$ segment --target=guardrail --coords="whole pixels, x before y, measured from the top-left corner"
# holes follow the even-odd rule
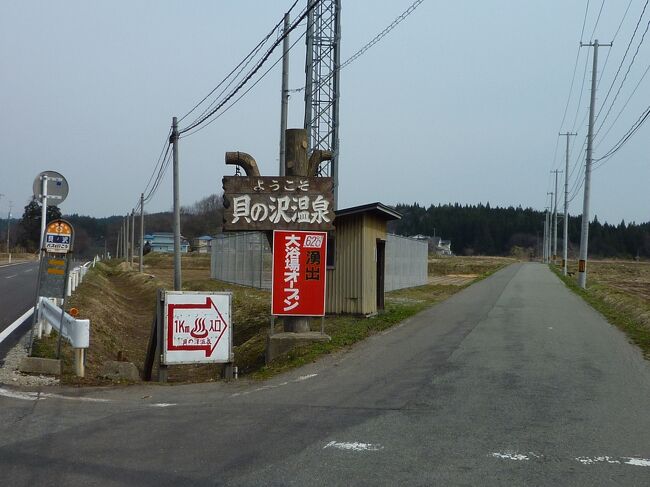
[[[54,303],[50,299],[41,297],[38,303],[37,335],[40,339],[43,335],[48,336],[53,328],[59,333],[71,344],[74,350],[75,366],[75,372],[77,376],[84,377],[85,373],[85,351],[89,347],[90,325],[90,319],[77,319],[66,313]]]
[[[94,267],[96,263],[100,260],[99,257],[95,257],[92,261],[89,261],[82,265],[76,267],[71,270],[68,276],[68,281],[66,289],[66,294],[69,298],[71,295],[82,282],[84,277],[88,271],[90,267]]]
[[[84,377],[85,373],[85,351],[89,347],[90,325],[90,319],[77,319],[65,312],[57,305],[59,300],[40,297],[38,302],[37,313],[37,326],[36,333],[38,338],[50,335],[53,328],[72,345],[74,351],[75,365],[75,372],[77,376]],[[95,257],[94,259],[74,268],[69,274],[65,294],[69,297],[82,281],[90,267],[94,267],[99,258]]]

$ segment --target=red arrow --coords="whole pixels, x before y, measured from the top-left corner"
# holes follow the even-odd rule
[[[167,347],[169,351],[177,350],[192,351],[202,350],[206,352],[206,357],[210,357],[228,327],[228,325],[210,297],[206,297],[206,301],[205,304],[168,304],[168,332]],[[203,345],[173,345],[173,325],[174,311],[177,309],[210,309],[211,307],[215,310],[223,324],[224,325],[219,335],[213,344]]]

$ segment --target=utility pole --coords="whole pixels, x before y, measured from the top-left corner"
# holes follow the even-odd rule
[[[131,255],[130,260],[131,268],[133,268],[134,261],[135,245],[135,211],[136,210],[132,209],[131,214]]]
[[[562,263],[563,273],[565,277],[568,273],[568,188],[569,166],[569,137],[578,135],[576,133],[567,132],[565,133],[560,133],[559,136],[566,136],[565,168],[564,175],[565,175],[564,194],[564,204],[563,227],[563,259]]]
[[[115,258],[119,260],[120,254],[121,234],[121,228],[119,228],[118,231],[117,241],[116,245],[116,249]]]
[[[546,213],[545,215],[545,219],[543,222],[544,226],[542,242],[542,263],[546,263]]]
[[[172,132],[170,141],[173,145],[173,149],[172,153],[173,157],[173,221],[174,243],[174,291],[180,291],[182,286],[181,275],[181,239],[180,216],[179,176],[179,167],[178,146],[179,136],[177,122],[177,117],[173,117],[172,122]]]
[[[552,261],[554,265],[556,263],[557,253],[557,194],[558,196],[557,188],[558,174],[563,172],[558,170],[550,171],[555,174],[555,188],[554,195],[553,218],[553,233],[552,231],[553,239],[553,244]]]
[[[7,225],[7,251],[9,262],[11,262],[10,245],[10,225],[12,205],[12,201],[9,201],[9,207]]]
[[[127,246],[126,237],[127,233],[126,226],[126,220],[123,216],[122,227],[122,258],[126,258],[128,256],[127,251]]]
[[[578,283],[581,288],[586,289],[587,275],[588,238],[589,224],[590,196],[591,176],[593,157],[593,138],[595,111],[595,101],[597,77],[597,70],[598,50],[599,46],[611,47],[612,43],[599,45],[597,38],[593,43],[587,44],[580,44],[581,47],[586,46],[592,46],[594,51],[593,56],[592,76],[591,85],[591,96],[589,114],[589,122],[587,139],[586,162],[585,170],[584,193],[581,234],[578,275]]]
[[[143,254],[144,238],[144,195],[145,194],[141,193],[140,204],[140,236],[139,259],[139,272],[142,273],[143,271],[143,258],[144,252]]]
[[[130,224],[128,212],[125,218],[125,246],[126,250],[125,255],[125,260],[127,264],[129,263],[130,259]]]
[[[281,127],[279,159],[279,176],[285,176],[286,133],[287,125],[288,108],[289,90],[288,86],[289,70],[289,37],[288,32],[290,25],[290,19],[288,11],[284,18],[284,32],[282,66],[281,99]]]
[[[42,203],[41,214],[41,223],[40,236],[39,255],[43,256],[41,251],[44,245],[44,238],[46,226],[47,210],[47,184],[48,176],[44,175],[41,178],[41,199]]]
[[[553,243],[552,236],[553,216],[552,212],[553,210],[553,191],[549,191],[551,192],[545,193],[551,197],[551,201],[549,202],[548,211],[548,230],[546,233],[546,261],[551,262],[552,257]]]

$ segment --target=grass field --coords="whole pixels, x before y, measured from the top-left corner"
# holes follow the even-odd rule
[[[429,269],[438,276],[464,275],[469,279],[461,285],[432,284],[387,293],[383,312],[371,317],[364,317],[348,315],[327,316],[324,322],[325,331],[331,338],[330,342],[298,349],[266,366],[264,358],[266,341],[270,328],[270,295],[268,291],[230,284],[210,279],[210,255],[183,255],[182,267],[183,289],[200,291],[231,291],[233,295],[234,348],[235,362],[241,375],[264,378],[314,360],[321,355],[343,349],[371,335],[394,325],[457,292],[474,280],[480,278],[514,261],[510,259],[478,257],[451,257],[430,260]],[[156,289],[172,287],[173,263],[171,255],[151,254],[145,257],[145,274],[130,270],[126,263],[113,260],[98,264],[87,276],[68,304],[79,309],[79,317],[91,319],[91,342],[87,354],[86,379],[78,379],[72,373],[72,350],[64,346],[64,383],[84,385],[101,385],[110,382],[99,377],[103,362],[121,357],[133,363],[142,371],[155,308]],[[186,365],[169,367],[169,382],[201,382],[217,379],[221,367],[213,365]],[[51,337],[36,344],[35,350],[42,356],[52,356],[55,338]],[[320,330],[320,319],[312,321],[312,331]],[[282,320],[276,320],[275,331],[282,331]]]
[[[642,350],[646,358],[650,359],[650,262],[644,262],[613,260],[593,260],[588,262],[587,275],[587,290],[579,289],[576,283],[577,265],[570,266],[569,271],[574,273],[572,277],[563,278],[572,289],[579,294],[590,304],[604,315],[609,321],[617,326],[629,336],[632,342],[636,343]]]

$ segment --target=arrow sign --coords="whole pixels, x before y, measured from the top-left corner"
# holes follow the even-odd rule
[[[231,293],[167,292],[165,298],[165,320],[166,328],[165,339],[164,360],[166,364],[195,363],[210,363],[229,362],[231,353],[231,338],[230,309]]]

